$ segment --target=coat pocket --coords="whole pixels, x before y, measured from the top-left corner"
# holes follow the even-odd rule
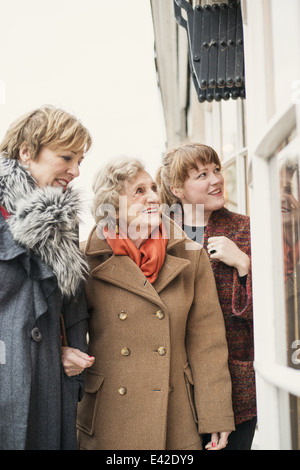
[[[188,364],[186,364],[183,369],[186,387],[189,402],[193,417],[194,420],[197,425],[198,421],[195,405],[194,396],[194,384],[191,370]]]
[[[80,430],[92,436],[94,432],[97,409],[100,397],[100,389],[103,383],[104,379],[104,375],[88,369],[86,371],[86,379],[85,392],[83,397],[81,401],[78,406],[77,425]]]

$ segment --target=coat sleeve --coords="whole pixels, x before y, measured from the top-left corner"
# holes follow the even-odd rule
[[[85,371],[78,376],[68,377],[61,366],[62,385],[61,394],[61,403],[62,413],[61,418],[62,422],[61,431],[61,450],[77,449],[76,421],[78,401],[82,399],[84,391],[85,381]],[[87,348],[87,311],[83,285],[76,297],[64,302],[62,312],[64,320],[66,335],[68,346],[86,352]]]
[[[252,287],[252,286],[251,263],[245,287],[242,285],[238,277],[237,269],[234,269],[233,283],[232,298],[232,313],[238,316],[242,316],[246,319],[253,319]],[[249,256],[251,262],[251,244],[250,225],[250,221],[247,217],[242,225],[240,222],[239,230],[236,236],[235,242],[240,249]]]
[[[214,277],[207,254],[203,248],[199,252],[198,264],[195,275],[195,288],[194,301],[190,310],[187,326],[186,343],[188,358],[192,373],[194,385],[194,398],[198,419],[198,430],[199,434],[235,430],[232,406],[231,381],[228,366],[228,352],[223,315],[219,303]]]
[[[212,266],[217,281],[220,301],[223,308],[224,315],[231,314],[252,320],[253,315],[252,292],[252,284],[251,265],[247,278],[246,285],[242,285],[239,279],[237,270],[220,262],[213,261]],[[223,236],[227,237],[235,243],[239,249],[249,256],[251,264],[251,244],[250,217],[239,214],[230,212],[224,209],[213,212],[205,232],[204,242],[204,246],[207,252],[207,245],[209,237],[214,236]]]
[[[232,299],[232,312],[234,315],[241,316],[246,319],[253,319],[252,290],[252,284],[251,267],[247,277],[246,286],[242,285],[238,277],[237,270],[234,270],[233,278]]]
[[[84,289],[82,284],[77,296],[65,302],[63,306],[63,313],[67,342],[69,347],[76,348],[83,352],[87,353],[87,343],[88,315]],[[65,376],[66,380],[73,381],[75,386],[78,386],[78,400],[82,398],[84,390],[84,373],[78,376],[72,377]]]

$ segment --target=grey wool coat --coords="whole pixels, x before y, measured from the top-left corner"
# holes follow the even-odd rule
[[[143,273],[130,257],[114,255],[106,241],[98,238],[97,229],[93,231],[84,249],[90,268],[90,275],[86,287],[87,300],[90,311],[89,326],[89,351],[95,358],[94,364],[86,373],[86,390],[78,410],[79,445],[80,449],[121,450],[198,450],[202,449],[201,434],[213,432],[234,430],[234,423],[231,399],[231,382],[228,367],[228,355],[223,316],[220,307],[213,274],[207,255],[201,246],[187,239],[183,231],[170,220],[170,232],[164,264],[154,284],[149,283]]]
[[[75,210],[71,202],[74,198],[59,191],[36,189],[29,176],[17,163],[0,158],[0,204],[6,207],[11,216],[6,222],[0,212],[0,440],[0,450],[40,449],[45,450],[76,449],[76,414],[78,401],[83,392],[83,380],[82,376],[69,378],[64,374],[61,362],[61,336],[60,317],[62,312],[69,346],[86,351],[87,312],[80,271],[68,278],[66,269],[76,268],[73,257],[81,256],[78,247],[75,251],[73,237],[68,234],[72,227],[62,220],[68,214],[76,223]],[[47,252],[54,240],[57,247],[53,257]],[[67,291],[71,292],[76,289],[77,296],[66,296]],[[56,262],[61,256],[62,268]],[[77,204],[75,196],[75,208]]]

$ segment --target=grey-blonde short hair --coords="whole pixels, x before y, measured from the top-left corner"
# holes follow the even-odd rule
[[[94,198],[92,208],[92,213],[96,223],[99,224],[104,217],[106,212],[108,218],[110,218],[115,224],[115,215],[119,208],[119,197],[123,190],[125,181],[130,181],[134,179],[139,171],[144,171],[145,167],[142,161],[138,159],[124,156],[120,156],[108,164],[103,168],[99,170],[95,176],[93,184]],[[109,211],[109,206],[113,209],[111,213]]]
[[[19,149],[24,145],[29,152],[31,159],[35,160],[42,146],[46,146],[54,150],[61,148],[65,150],[70,150],[87,152],[90,148],[92,144],[92,139],[89,132],[75,116],[59,108],[49,105],[45,105],[26,114],[13,122],[7,131],[0,145],[0,152],[4,158],[19,160]]]

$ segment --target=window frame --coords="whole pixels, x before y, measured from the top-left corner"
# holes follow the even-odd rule
[[[223,170],[228,170],[234,163],[236,166],[236,175],[237,207],[236,212],[247,215],[249,212],[247,178],[247,163],[248,149],[246,142],[245,131],[246,133],[244,115],[246,104],[245,100],[238,99],[234,102],[236,106],[236,118],[233,125],[237,130],[235,145],[235,149],[232,153],[225,157],[223,156],[222,143],[223,145],[222,116],[222,103],[225,107],[227,103],[214,102],[211,117],[210,125],[211,127],[210,138],[214,143],[213,148],[219,147],[219,153],[221,160]]]
[[[291,434],[289,404],[289,393],[300,397],[300,372],[287,366],[286,339],[284,276],[283,253],[282,224],[280,206],[280,191],[278,173],[277,150],[284,140],[297,128],[295,139],[300,139],[298,113],[297,106],[292,104],[272,120],[262,136],[252,157],[253,187],[251,202],[252,270],[253,287],[255,356],[254,367],[256,373],[259,439],[261,448],[272,450],[284,449],[291,450]]]

